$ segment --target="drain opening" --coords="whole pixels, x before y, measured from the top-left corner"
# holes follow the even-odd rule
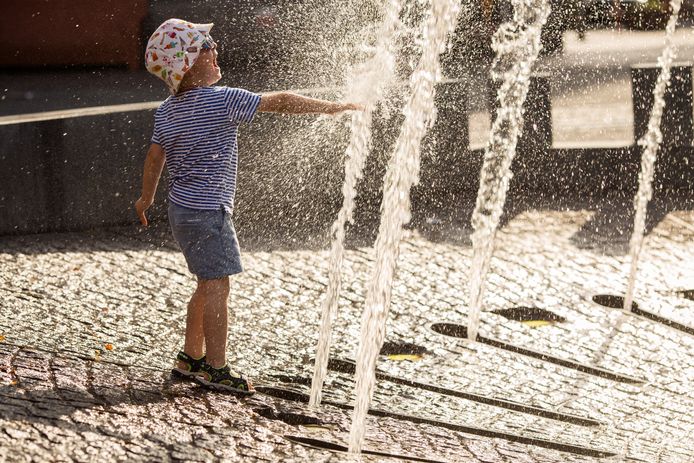
[[[496,310],[491,312],[500,315],[510,320],[518,321],[529,327],[538,327],[550,325],[556,323],[562,323],[566,321],[564,317],[547,310],[535,307],[530,307],[520,306],[507,309]]]
[[[257,392],[273,397],[290,401],[305,403],[309,403],[309,396],[300,392],[294,391],[287,389],[263,386],[256,386],[255,388]]]
[[[415,362],[420,360],[424,357],[424,353],[428,353],[427,349],[412,343],[402,342],[398,343],[385,341],[380,351],[380,355],[385,356],[388,360],[395,361],[408,361]]]
[[[694,336],[694,327],[687,325],[678,322],[664,317],[659,314],[640,309],[637,303],[633,301],[631,313],[634,315],[668,326],[672,328],[689,334]],[[591,299],[598,304],[609,308],[618,309],[623,309],[624,298],[620,296],[610,295],[596,295]],[[685,293],[689,291],[682,291],[677,294]],[[694,294],[689,294],[693,296]]]
[[[309,378],[298,376],[294,376],[282,374],[273,374],[269,376],[283,383],[298,384],[307,386],[311,386],[312,380]]]
[[[581,455],[587,455],[599,457],[614,456],[614,452],[583,447],[540,439],[516,435],[511,433],[500,432],[469,426],[451,423],[375,409],[369,409],[368,413],[373,416],[390,418],[417,424],[425,424],[444,428],[459,432],[487,437],[504,439],[509,441],[516,442],[569,452]],[[308,395],[297,392],[277,388],[257,386],[256,390],[260,393],[275,397],[304,403],[308,403]],[[346,451],[347,448],[338,444],[326,442],[331,447],[316,445],[325,442],[316,439],[294,436],[284,436],[288,439],[303,445],[337,451]],[[410,456],[405,457],[375,452],[365,451],[362,453],[397,458],[401,458],[412,461],[432,462],[434,461]],[[353,410],[352,405],[342,403],[323,401],[323,405],[330,405],[345,410]]]
[[[467,338],[468,335],[466,326],[457,324],[449,323],[436,323],[431,325],[431,329],[437,333],[447,336],[458,338]]]
[[[607,295],[604,294],[600,295],[596,295],[592,297],[592,301],[599,305],[610,308],[617,309],[622,309],[624,305],[624,297],[615,295]],[[632,311],[639,308],[638,304],[634,301],[632,301]]]
[[[420,356],[428,353],[427,349],[421,346],[412,343],[402,342],[399,343],[386,341],[383,345],[380,351],[380,355],[390,356],[393,355],[418,355]]]
[[[552,356],[546,353],[507,343],[497,339],[489,338],[478,335],[476,341],[483,344],[541,360],[545,362],[572,369],[603,378],[626,383],[638,384],[646,382],[643,380],[618,373],[595,366],[585,365],[565,358]],[[451,337],[460,338],[467,340],[467,328],[463,325],[448,323],[435,323],[430,325],[430,329],[436,333]]]
[[[342,452],[347,453],[348,449],[346,446],[341,445],[327,441],[299,436],[285,436],[286,439],[292,442],[300,444],[309,447],[319,449],[327,450],[335,452]]]
[[[436,393],[458,397],[486,404],[556,420],[563,421],[586,426],[597,426],[603,423],[590,418],[553,412],[548,410],[518,403],[476,394],[469,392],[464,392],[437,386],[429,383],[422,383],[415,381],[390,375],[376,369],[376,376],[379,380],[383,380],[398,384],[404,385],[434,392]],[[354,374],[355,370],[355,361],[336,358],[330,358],[328,368],[332,371],[337,371],[350,374]],[[310,379],[307,380],[310,385]]]
[[[682,290],[677,292],[678,296],[694,301],[694,289],[692,290]]]
[[[326,424],[316,417],[297,413],[277,411],[271,407],[263,407],[254,409],[257,414],[271,420],[280,421],[293,426],[301,426],[322,425]]]
[[[293,436],[285,435],[284,437],[289,441],[308,447],[317,449],[328,450],[333,452],[346,453],[348,452],[348,448],[342,445],[327,441],[299,436]],[[391,454],[389,453],[362,449],[362,454],[366,455],[370,455],[403,460],[416,462],[429,463],[444,463],[437,460],[435,460],[408,455]]]

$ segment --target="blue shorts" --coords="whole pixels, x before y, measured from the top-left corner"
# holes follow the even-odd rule
[[[240,256],[240,249],[230,214],[223,209],[215,210],[201,210],[182,207],[169,201],[168,216],[173,235],[182,250],[190,271],[200,279],[208,280],[221,278],[243,272]]]

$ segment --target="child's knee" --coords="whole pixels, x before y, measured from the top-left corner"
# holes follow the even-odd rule
[[[218,279],[198,279],[197,290],[208,293],[209,292],[217,292],[221,291],[228,292],[229,290],[229,278],[230,277],[226,276]]]

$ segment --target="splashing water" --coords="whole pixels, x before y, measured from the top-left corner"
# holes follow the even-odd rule
[[[671,74],[671,66],[676,56],[676,50],[672,42],[681,6],[681,0],[671,0],[670,4],[672,12],[666,27],[665,47],[658,61],[661,70],[654,89],[654,102],[646,133],[639,141],[639,145],[644,147],[642,157],[638,191],[634,200],[635,212],[633,232],[630,241],[630,254],[631,262],[628,282],[623,308],[626,312],[631,312],[638,262],[644,237],[647,206],[652,196],[652,185],[656,156],[663,137],[660,128],[662,116],[665,106],[664,94],[670,82]]]
[[[405,118],[384,179],[384,191],[379,232],[375,245],[376,261],[368,286],[361,327],[361,339],[357,357],[355,394],[356,398],[349,443],[349,452],[360,453],[364,441],[366,417],[372,398],[375,380],[375,363],[384,339],[392,285],[403,227],[410,220],[410,188],[417,183],[419,174],[421,141],[435,119],[435,107],[434,103],[435,85],[440,78],[439,54],[446,48],[447,38],[454,30],[460,8],[457,0],[432,0],[428,16],[424,26],[423,53],[417,66],[410,78],[410,96],[404,109]]]
[[[493,79],[502,83],[498,91],[499,106],[485,152],[476,206],[472,216],[473,234],[473,257],[470,280],[470,306],[468,320],[468,338],[474,341],[477,337],[481,304],[483,296],[485,278],[489,268],[495,235],[503,209],[506,195],[512,174],[510,170],[523,120],[522,107],[528,92],[532,69],[541,48],[541,31],[550,13],[550,0],[512,0],[514,11],[513,20],[500,26],[493,38],[492,46],[496,54],[491,73]]]
[[[329,281],[322,307],[322,316],[309,404],[314,407],[321,403],[322,388],[326,374],[331,340],[332,321],[336,313],[341,282],[341,273],[344,251],[345,225],[347,221],[352,222],[357,181],[361,178],[366,158],[369,152],[371,143],[371,125],[374,106],[383,98],[384,90],[395,76],[395,63],[393,49],[394,35],[399,23],[399,15],[402,7],[400,0],[391,0],[388,5],[382,25],[379,32],[374,56],[355,70],[355,77],[349,86],[352,94],[350,100],[363,103],[366,109],[362,112],[357,112],[352,116],[350,141],[346,151],[345,180],[343,186],[343,205],[331,229],[333,239],[329,264]]]

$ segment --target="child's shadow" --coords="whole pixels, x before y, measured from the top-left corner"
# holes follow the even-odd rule
[[[185,397],[194,399],[205,394],[203,389],[189,382],[185,383],[166,380],[162,383],[156,383],[109,387],[99,386],[89,386],[85,389],[75,386],[63,388],[52,385],[44,380],[35,380],[31,378],[21,378],[12,384],[0,386],[0,413],[6,422],[23,422],[35,429],[42,429],[36,424],[60,428],[58,435],[75,435],[80,436],[87,432],[109,437],[126,442],[132,441],[136,436],[130,432],[131,423],[127,418],[135,413],[150,416],[150,411],[131,410],[135,408],[168,403],[175,407],[176,398]],[[147,440],[157,440],[156,436],[150,435]]]

